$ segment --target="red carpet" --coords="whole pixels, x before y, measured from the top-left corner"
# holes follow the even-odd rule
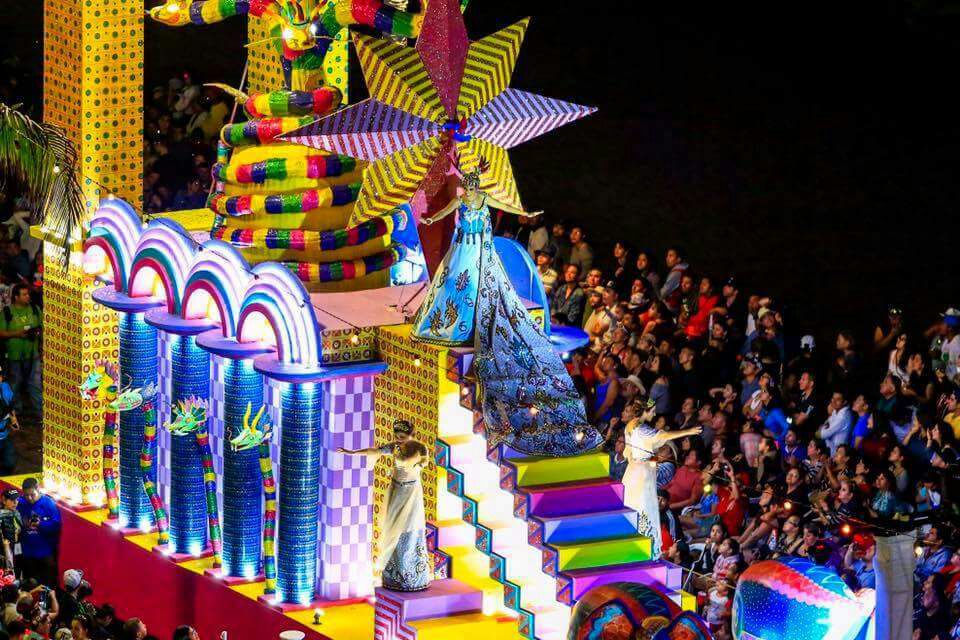
[[[318,640],[326,637],[238,593],[216,580],[197,574],[125,540],[111,529],[93,524],[60,503],[63,526],[59,562],[60,573],[69,568],[81,569],[95,591],[91,600],[97,603],[111,602],[121,618],[136,616],[143,619],[151,634],[163,640],[171,637],[174,629],[181,624],[192,624],[204,640],[219,640],[221,632],[227,631],[229,640],[274,640],[282,630],[297,629],[306,632],[308,640]]]

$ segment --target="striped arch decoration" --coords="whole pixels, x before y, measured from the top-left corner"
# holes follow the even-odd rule
[[[99,207],[91,219],[89,237],[84,243],[85,260],[84,269],[88,274],[110,279],[118,292],[125,293],[127,288],[128,280],[137,247],[137,242],[142,231],[142,223],[133,208],[125,201],[115,198],[103,199]],[[98,263],[97,258],[103,258],[107,264]],[[109,266],[109,275],[104,270],[104,266]]]
[[[248,263],[232,245],[218,240],[207,240],[196,254],[186,278],[181,311],[184,318],[203,317],[205,310],[190,302],[199,300],[202,296],[196,296],[197,292],[206,292],[217,306],[221,331],[225,338],[234,337],[243,297],[249,283],[252,279]]]
[[[176,222],[164,218],[151,221],[137,243],[137,248],[128,278],[127,291],[129,296],[134,298],[152,296],[155,283],[150,273],[151,269],[160,279],[164,286],[168,313],[180,315],[185,280],[196,253],[195,244],[185,229]]]
[[[259,314],[268,322],[274,333],[279,361],[284,364],[293,364],[316,368],[322,362],[321,345],[322,326],[318,321],[306,290],[296,275],[278,263],[260,263],[252,269],[253,276],[244,295],[237,324],[236,334],[240,342],[260,341],[263,336],[257,334],[261,329],[250,319]]]

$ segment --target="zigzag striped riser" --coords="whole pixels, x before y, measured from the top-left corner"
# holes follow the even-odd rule
[[[480,524],[478,518],[479,506],[476,500],[464,493],[464,478],[461,472],[450,465],[450,446],[439,437],[436,442],[435,461],[438,468],[444,468],[447,473],[447,491],[461,499],[463,507],[462,520],[476,528],[475,547],[490,558],[489,575],[504,587],[504,604],[517,614],[518,630],[524,637],[535,640],[534,613],[521,607],[521,587],[507,579],[506,565],[507,559],[492,551],[491,546],[491,530]]]
[[[665,590],[678,604],[689,605],[689,598],[681,592],[682,569],[664,561],[649,561],[651,541],[637,534],[637,513],[623,504],[623,485],[609,478],[609,458],[601,453],[558,459],[533,458],[508,449],[487,450],[482,440],[482,418],[477,404],[473,382],[467,378],[472,352],[452,349],[448,353],[447,378],[459,385],[459,405],[469,413],[473,436],[455,435],[438,438],[435,453],[436,467],[446,470],[448,491],[461,500],[463,521],[474,527],[475,547],[489,558],[489,575],[503,588],[504,604],[517,614],[520,633],[528,639],[543,638],[551,640],[565,636],[565,613],[591,587],[616,581],[642,582]],[[521,554],[514,558],[518,544],[496,515],[479,516],[489,500],[500,501],[494,493],[486,494],[481,477],[489,471],[508,500],[503,506],[525,525],[523,542],[540,555]],[[483,470],[473,462],[483,454],[496,466]],[[487,495],[468,496],[466,487],[478,482],[475,489]],[[538,565],[546,582],[530,576]],[[545,602],[552,581],[555,601]],[[527,595],[523,590],[528,587],[534,590]],[[516,534],[515,525],[506,525]]]
[[[426,539],[427,547],[433,561],[433,573],[435,581],[452,577],[451,572],[451,557],[438,548],[438,530],[435,524],[428,522],[426,524]]]
[[[401,602],[380,592],[377,598],[374,625],[374,640],[416,640],[417,634],[415,630],[404,623],[402,619],[403,612]]]

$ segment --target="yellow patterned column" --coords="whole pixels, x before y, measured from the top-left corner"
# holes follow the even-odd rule
[[[251,17],[248,21],[248,42],[257,43],[247,49],[248,53],[247,93],[266,92],[282,89],[285,85],[281,66],[274,43],[263,42],[271,37],[266,20],[258,19]]]
[[[248,42],[259,43],[248,48],[247,93],[267,92],[284,88],[285,83],[280,60],[273,42],[263,42],[272,37],[265,20],[252,18],[248,22]],[[323,84],[341,89],[344,104],[348,103],[348,53],[349,33],[348,29],[342,29],[334,38],[324,58]]]
[[[96,208],[100,199],[112,193],[139,208],[142,198],[143,2],[138,0],[45,0],[44,49],[44,119],[65,129],[77,147],[81,177],[89,212]],[[71,255],[69,268],[63,269],[64,254],[57,241],[45,242],[43,391],[44,401],[44,485],[77,502],[102,503],[101,465],[102,408],[96,403],[82,407],[76,388],[95,359],[102,358],[117,359],[115,315],[92,302],[90,295],[92,282],[82,274],[78,251]]]
[[[437,472],[433,457],[447,384],[446,375],[447,349],[411,341],[410,336],[411,324],[379,328],[379,356],[388,366],[386,372],[378,377],[375,382],[376,430],[376,443],[379,447],[393,439],[392,424],[397,419],[407,419],[414,427],[414,438],[425,444],[430,454],[430,461],[423,473],[422,479],[427,520],[435,520],[437,505]],[[374,508],[376,524],[379,510],[385,508],[385,493],[390,481],[390,466],[382,460],[377,463],[374,473],[375,499]],[[380,532],[375,526],[374,534],[375,548],[379,541]]]

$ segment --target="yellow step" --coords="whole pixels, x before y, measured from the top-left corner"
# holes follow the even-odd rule
[[[546,485],[597,479],[609,477],[609,454],[602,452],[567,457],[521,457],[508,460],[517,470],[517,486],[529,486]]]
[[[488,616],[481,613],[474,613],[423,620],[409,623],[417,632],[417,640],[449,640],[454,637],[463,640],[471,639],[494,640],[518,640],[524,637],[518,633],[516,620],[508,617],[498,616]]]
[[[558,568],[562,571],[574,569],[591,568],[638,562],[649,560],[651,556],[651,539],[637,535],[623,538],[603,540],[583,543],[559,544],[551,545],[558,553]]]

